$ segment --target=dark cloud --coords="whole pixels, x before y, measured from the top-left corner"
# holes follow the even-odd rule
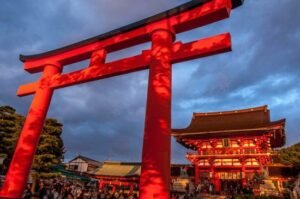
[[[300,5],[296,0],[254,1],[245,1],[245,5],[233,11],[230,18],[177,36],[177,40],[190,41],[225,32],[232,33],[233,52],[174,65],[173,74],[172,127],[183,128],[189,124],[193,112],[217,111],[244,108],[266,104],[270,107],[273,119],[287,118],[287,136],[288,145],[300,141],[299,122],[300,84],[299,56],[300,48]],[[15,93],[19,85],[36,80],[40,74],[26,74],[22,69],[22,63],[17,60],[20,53],[25,54],[38,53],[56,48],[100,34],[176,6],[187,1],[165,1],[155,0],[146,2],[138,0],[108,1],[109,0],[74,1],[70,0],[42,2],[27,0],[18,2],[6,0],[1,2],[0,13],[0,105],[7,104],[16,107],[19,112],[26,114],[32,97],[18,98]],[[66,160],[78,154],[86,155],[99,160],[107,160],[140,161],[141,156],[146,98],[148,71],[144,71],[63,89],[56,91],[48,115],[59,119],[64,125],[63,138],[67,149]],[[136,54],[150,46],[149,43],[109,55],[109,60]],[[173,140],[172,153],[172,162],[185,162],[184,157],[186,150]],[[64,73],[86,66],[87,61],[67,67]]]

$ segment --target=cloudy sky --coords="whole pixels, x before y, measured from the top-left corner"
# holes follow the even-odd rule
[[[232,32],[233,52],[173,65],[172,128],[184,128],[189,124],[193,112],[217,111],[239,109],[264,105],[268,105],[271,111],[272,120],[286,118],[287,146],[300,141],[300,4],[299,0],[246,0],[244,6],[234,10],[230,18],[177,36],[177,40],[186,42],[225,32]],[[23,71],[22,64],[18,59],[19,54],[34,54],[50,50],[97,35],[133,22],[148,17],[186,2],[186,0],[120,0],[116,1],[106,0],[69,0],[43,1],[25,0],[19,1],[1,0],[0,17],[0,105],[10,105],[16,108],[19,113],[26,115],[32,96],[20,98],[15,95],[18,85],[36,80],[40,74],[30,74]],[[54,95],[48,116],[56,118],[64,124],[63,138],[67,152],[66,160],[80,154],[99,160],[140,161],[141,155],[145,108],[148,71],[143,71],[122,76],[57,90]],[[108,60],[113,60],[139,53],[141,50],[149,48],[150,44],[146,43],[132,48],[108,55]],[[172,162],[177,163],[184,163],[186,150],[173,140],[172,145]],[[67,67],[64,73],[78,69],[86,66],[87,61]]]

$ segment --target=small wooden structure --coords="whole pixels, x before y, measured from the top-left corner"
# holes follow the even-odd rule
[[[92,172],[96,169],[100,167],[102,164],[102,163],[96,160],[94,160],[90,158],[80,155],[78,155],[78,156],[71,160],[66,164],[66,169],[69,170],[82,173],[87,173]]]

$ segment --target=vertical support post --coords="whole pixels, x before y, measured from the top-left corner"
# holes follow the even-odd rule
[[[261,159],[257,160],[259,158],[255,159],[258,161],[259,165],[258,173],[261,175],[263,174],[263,170],[264,170],[262,162],[259,160]]]
[[[134,186],[131,182],[130,187],[130,192],[128,193],[133,194]]]
[[[199,170],[198,165],[196,162],[194,166],[195,168],[195,180],[194,184],[195,182],[195,187],[197,187],[199,183]]]
[[[145,126],[144,135],[142,157],[142,164],[140,182],[140,199],[170,199],[170,179],[171,133],[170,135],[171,127],[171,61],[170,63],[171,55],[171,47],[175,35],[169,29],[159,29],[152,32],[152,43],[150,67],[149,71],[148,92],[146,110]]]
[[[27,116],[21,133],[11,162],[2,188],[0,194],[0,198],[22,198],[23,193],[25,188],[32,164],[33,160],[45,119],[53,93],[53,89],[49,88],[44,88],[40,85],[36,92],[31,105]],[[57,63],[53,64],[49,64],[45,65],[43,73],[42,78],[49,77],[61,72],[61,65]]]
[[[215,177],[214,166],[215,165],[211,165],[210,168],[210,169],[211,182],[214,182]]]
[[[105,63],[106,55],[107,53],[105,49],[102,49],[95,51],[92,53],[89,66],[91,66],[100,65]]]
[[[218,194],[220,192],[221,188],[221,182],[220,177],[218,173],[215,173],[215,190]]]
[[[112,187],[112,193],[114,194],[116,191],[116,187],[115,183]]]
[[[102,180],[99,180],[98,182],[99,184],[99,188],[98,186],[99,190],[98,188],[99,192],[101,190],[102,192],[103,186],[104,185]]]
[[[246,171],[245,166],[245,157],[242,162],[242,185],[244,188],[247,184],[246,176],[246,172],[244,171]]]

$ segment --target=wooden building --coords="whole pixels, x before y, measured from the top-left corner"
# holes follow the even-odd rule
[[[77,172],[82,173],[87,173],[94,172],[95,169],[99,168],[102,164],[103,163],[85,156],[79,155],[78,156],[71,160],[66,164],[66,169],[68,170]]]
[[[265,170],[267,166],[272,161],[273,149],[285,145],[285,119],[274,121],[270,121],[270,111],[267,106],[246,109],[220,112],[194,113],[190,124],[187,128],[181,129],[173,129],[172,133],[178,142],[187,148],[196,151],[195,153],[187,153],[186,158],[194,165],[195,171],[194,181],[195,185],[208,183],[213,184],[217,192],[228,190],[229,186],[236,186],[245,187],[250,180],[256,175],[261,175]]]
[[[91,172],[89,176],[99,180],[99,189],[101,190],[105,189],[109,189],[113,191],[118,190],[122,190],[130,192],[130,193],[137,192],[139,188],[139,184],[141,171],[141,162],[125,162],[109,161],[105,161],[101,166],[92,173]],[[194,176],[194,172],[193,168],[189,165],[181,164],[172,164],[171,167],[172,191],[183,192],[185,191],[185,187],[191,177]]]
[[[134,190],[138,190],[138,187],[141,170],[141,163],[137,163],[129,162],[131,163],[110,161],[106,161],[104,162],[103,162],[102,166],[95,170],[92,175],[95,178],[99,180],[99,188],[100,190],[105,189],[111,189],[114,193],[114,191],[119,189],[122,190],[129,190],[132,194]]]

